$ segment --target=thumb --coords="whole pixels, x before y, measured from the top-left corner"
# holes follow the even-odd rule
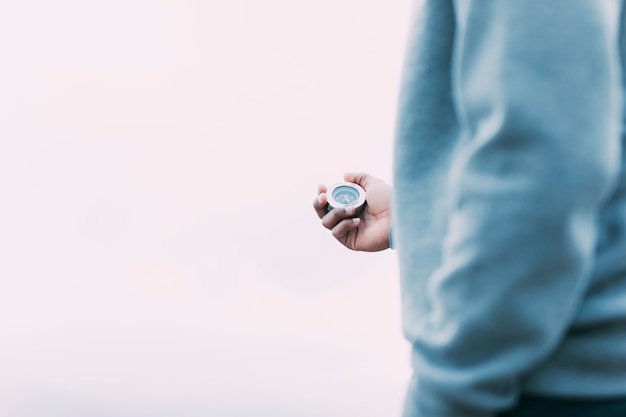
[[[367,189],[369,183],[372,181],[373,177],[366,173],[360,172],[349,172],[344,174],[344,180],[348,182],[352,182],[357,184],[361,186],[362,188]]]

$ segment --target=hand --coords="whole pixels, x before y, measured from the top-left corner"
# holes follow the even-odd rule
[[[379,251],[389,248],[389,233],[391,222],[390,198],[392,187],[380,179],[371,176],[365,173],[347,173],[343,176],[345,181],[359,184],[366,192],[366,204],[356,218],[354,207],[339,208],[327,211],[326,185],[319,185],[318,195],[313,204],[316,213],[322,220],[322,225],[332,231],[333,236],[342,244],[351,250],[372,252]]]

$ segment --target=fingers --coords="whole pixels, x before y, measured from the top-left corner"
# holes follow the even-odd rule
[[[342,222],[343,220],[351,218],[355,213],[354,207],[350,206],[349,207],[339,208],[334,209],[326,213],[322,218],[322,224],[326,229],[332,230]]]
[[[324,185],[320,185],[318,188],[318,195],[313,202],[313,206],[317,214],[320,219],[324,217],[328,213],[327,208],[327,201],[328,203],[327,197],[325,193],[328,188]]]
[[[337,240],[342,241],[347,237],[350,232],[358,227],[361,221],[361,218],[350,218],[342,220],[331,230],[332,234]]]

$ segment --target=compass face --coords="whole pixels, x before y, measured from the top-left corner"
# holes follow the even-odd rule
[[[344,205],[350,205],[355,203],[359,200],[360,194],[355,188],[343,185],[338,187],[333,190],[332,195],[333,199],[337,202]]]
[[[333,185],[327,190],[328,200],[328,206],[329,210],[339,207],[345,207],[352,206],[359,210],[365,203],[365,190],[357,184],[349,182],[342,182]]]

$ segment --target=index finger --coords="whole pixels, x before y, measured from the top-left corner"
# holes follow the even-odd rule
[[[313,206],[317,214],[320,219],[324,217],[328,213],[327,206],[328,201],[326,195],[327,187],[324,185],[319,185],[318,190],[318,195],[313,202]]]

